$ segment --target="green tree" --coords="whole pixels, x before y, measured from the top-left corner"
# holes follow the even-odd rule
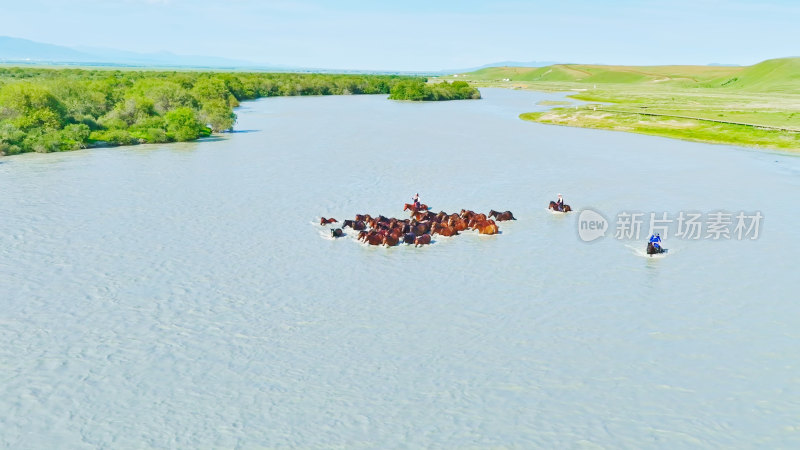
[[[373,93],[388,93],[396,84],[414,81],[410,87],[397,90],[415,99],[427,99],[430,93],[425,79],[398,76],[368,75],[265,73],[214,73],[66,69],[51,69],[36,67],[0,67],[0,153],[11,154],[34,151],[46,152],[67,150],[85,147],[92,141],[101,141],[117,145],[192,139],[210,134],[212,130],[221,131],[229,129],[235,124],[236,116],[233,110],[240,100],[279,95],[327,95]],[[436,97],[444,97],[445,88],[437,88]]]
[[[177,141],[187,141],[197,139],[202,133],[203,126],[197,118],[194,109],[184,107],[168,112],[165,117],[167,126],[168,135]]]
[[[409,80],[407,81],[403,81],[396,84],[392,87],[389,98],[391,99],[420,101],[426,99],[426,91],[424,82],[417,80]]]
[[[6,155],[11,155],[21,153],[23,150],[23,143],[26,133],[18,127],[9,121],[0,122],[0,152]]]
[[[103,120],[109,120],[118,119],[124,121],[128,126],[152,116],[156,115],[154,104],[152,100],[141,95],[134,94],[126,97],[123,102],[117,104],[113,110]]]
[[[86,148],[87,143],[90,135],[90,130],[88,126],[84,124],[72,124],[65,127],[61,132],[61,150],[73,150],[82,148]]]
[[[216,132],[226,131],[232,129],[236,121],[237,117],[230,106],[221,100],[216,99],[205,102],[201,111],[200,116],[203,122],[211,127],[212,130]]]
[[[4,85],[0,91],[0,119],[11,119],[20,129],[27,130],[35,128],[52,129],[60,129],[65,122],[66,110],[56,97],[43,87],[25,82]]]
[[[229,90],[224,80],[214,77],[206,77],[198,80],[195,84],[192,90],[192,94],[201,104],[211,100],[220,100],[232,107],[238,106],[238,102]]]
[[[181,107],[197,107],[197,102],[188,90],[176,83],[160,80],[156,81],[150,80],[137,81],[141,94],[153,102],[154,109],[158,114],[162,115],[171,110]]]

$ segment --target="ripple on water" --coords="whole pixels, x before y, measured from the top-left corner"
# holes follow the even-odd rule
[[[561,95],[485,89],[483,101],[420,104],[387,101],[381,96],[275,98],[246,103],[237,126],[248,131],[214,141],[7,158],[0,167],[0,289],[1,445],[14,448],[175,446],[180,447],[394,447],[649,447],[798,447],[795,354],[799,322],[794,265],[785,263],[800,250],[793,233],[800,164],[797,158],[679,141],[620,133],[547,126],[520,121],[517,114]],[[670,257],[643,261],[645,244],[606,238],[587,244],[578,239],[575,214],[553,215],[542,208],[559,191],[577,210],[590,207],[611,220],[621,211],[760,210],[766,219],[758,241],[666,241]],[[328,214],[341,219],[365,212],[401,217],[403,204],[416,191],[436,210],[512,210],[518,221],[499,223],[502,235],[483,236],[470,232],[423,247],[375,248],[358,243],[354,231],[331,243],[330,230],[311,219]],[[656,158],[665,170],[658,177],[645,170]]]

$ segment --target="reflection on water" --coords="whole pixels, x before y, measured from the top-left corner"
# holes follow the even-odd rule
[[[791,447],[798,444],[797,355],[798,285],[791,259],[800,249],[794,236],[800,160],[792,156],[619,133],[525,123],[516,117],[562,95],[484,89],[484,100],[423,104],[387,101],[380,96],[273,98],[250,103],[239,111],[239,129],[248,131],[192,143],[95,150],[54,155],[25,155],[4,159],[0,168],[0,309],[0,365],[3,369],[0,442],[11,447],[171,445],[181,447],[467,446],[570,447],[593,444],[606,447]],[[577,237],[576,214],[558,217],[545,209],[559,191],[576,210],[591,208],[612,219],[619,211],[761,211],[765,218],[758,241],[664,241],[670,253],[661,259],[642,257],[645,244],[605,238],[587,245]],[[435,210],[512,210],[518,221],[501,223],[502,235],[438,237],[431,247],[367,248],[350,235],[334,241],[318,217],[352,218],[357,212],[403,217],[402,206],[416,192]]]

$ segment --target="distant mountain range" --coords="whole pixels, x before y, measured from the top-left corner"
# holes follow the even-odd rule
[[[393,71],[341,70],[326,68],[314,68],[255,63],[251,61],[199,55],[179,55],[168,52],[142,53],[106,48],[84,47],[72,47],[43,43],[14,37],[0,36],[0,63],[103,66],[138,67],[156,67],[234,69],[245,69],[259,71],[349,73],[384,73],[434,75],[444,75],[471,72],[482,69],[496,67],[544,67],[560,63],[552,61],[503,61],[470,68],[432,71]]]
[[[478,71],[477,70],[494,67],[544,67],[557,64],[563,64],[559,62],[549,61],[531,61],[527,62],[513,61],[502,61],[475,67],[456,70],[443,70],[439,72],[447,74]]]
[[[179,55],[167,52],[149,53],[142,53],[106,48],[84,47],[70,47],[44,43],[18,38],[0,36],[0,63],[13,63],[75,65],[122,66],[209,68],[240,68],[258,70],[321,72],[382,72],[401,73],[389,71],[366,71],[295,67],[282,65],[260,64],[250,61],[198,55]],[[555,62],[532,61],[528,62],[510,61],[504,61],[471,68],[433,71],[401,72],[437,75],[476,71],[483,68],[503,66],[524,67],[543,67],[557,63]]]
[[[105,48],[83,47],[73,48],[64,46],[42,43],[24,39],[0,36],[0,62],[55,64],[73,64],[135,66],[233,68],[256,67],[273,68],[273,67],[248,61],[209,56],[189,55],[179,55],[167,52],[149,53],[139,53]],[[275,69],[282,68],[276,65]]]

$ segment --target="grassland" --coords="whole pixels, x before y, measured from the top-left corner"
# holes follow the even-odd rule
[[[442,78],[467,81],[477,86],[497,86],[545,91],[573,91],[570,97],[590,103],[578,107],[558,108],[545,112],[520,114],[522,119],[543,123],[641,133],[696,141],[800,151],[800,58],[784,58],[765,61],[749,67],[704,66],[634,66],[558,65],[540,68],[506,67],[489,68]]]

